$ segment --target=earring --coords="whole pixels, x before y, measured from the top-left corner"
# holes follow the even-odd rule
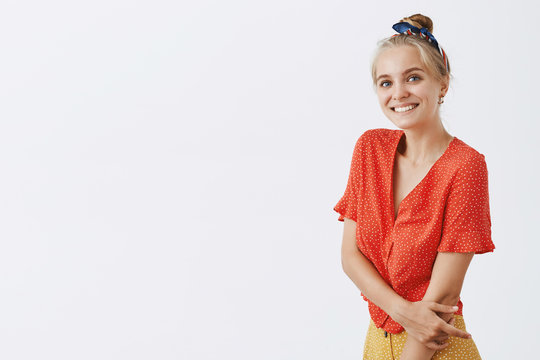
[[[444,97],[440,97],[438,101],[438,104],[440,104],[444,103]]]

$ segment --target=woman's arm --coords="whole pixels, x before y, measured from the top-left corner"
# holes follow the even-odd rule
[[[469,265],[474,255],[474,252],[463,253],[439,252],[435,261],[429,286],[424,296],[422,301],[433,301],[447,305],[455,305],[458,303],[465,275]],[[401,356],[401,360],[415,359],[413,360],[431,359],[436,350],[429,348],[413,337],[408,336]],[[437,340],[443,342],[446,337],[441,335]],[[448,315],[445,314],[441,316],[444,320],[449,320]],[[446,348],[447,342],[444,346]]]
[[[396,308],[400,307],[404,308],[407,301],[397,294],[384,280],[375,267],[359,250],[356,244],[356,222],[348,218],[344,218],[344,229],[341,256],[342,266],[345,273],[362,292],[367,297],[388,314],[392,314],[396,312]]]
[[[452,326],[439,317],[436,312],[452,314],[458,309],[451,306],[439,304],[434,301],[425,300],[418,302],[409,302],[397,294],[385,281],[374,266],[359,250],[356,243],[356,222],[345,217],[343,240],[341,252],[342,264],[344,271],[366,297],[382,309],[396,321],[403,326],[408,333],[419,340],[421,344],[431,349],[436,350],[443,348],[447,345],[440,345],[434,342],[436,338],[446,334],[466,338],[470,335]]]

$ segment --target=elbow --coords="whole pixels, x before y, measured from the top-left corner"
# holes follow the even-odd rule
[[[349,271],[351,266],[351,254],[346,252],[342,252],[341,258],[341,262],[342,268],[345,273],[345,274],[349,275]]]
[[[438,294],[435,296],[425,296],[423,300],[433,301],[436,302],[440,304],[454,306],[458,304],[460,298],[460,294],[461,293],[453,291],[455,292],[446,292]]]
[[[448,294],[441,299],[441,303],[447,305],[454,306],[458,304],[460,298],[459,293],[454,293],[452,294]]]
[[[432,301],[441,304],[453,306],[458,304],[460,298],[461,286],[458,286],[458,284],[454,284],[446,283],[444,287],[436,283],[432,283],[428,288],[422,300]]]
[[[347,273],[348,260],[345,254],[342,254],[341,257],[341,262],[342,268],[345,273]]]

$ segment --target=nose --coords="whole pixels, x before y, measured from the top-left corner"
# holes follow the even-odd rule
[[[396,100],[400,100],[400,99],[408,97],[409,94],[407,89],[406,85],[399,82],[397,84],[396,82],[393,88],[393,99]]]

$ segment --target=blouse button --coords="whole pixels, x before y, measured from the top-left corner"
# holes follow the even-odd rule
[[[385,338],[386,337],[388,336],[388,332],[386,330],[384,333]]]

